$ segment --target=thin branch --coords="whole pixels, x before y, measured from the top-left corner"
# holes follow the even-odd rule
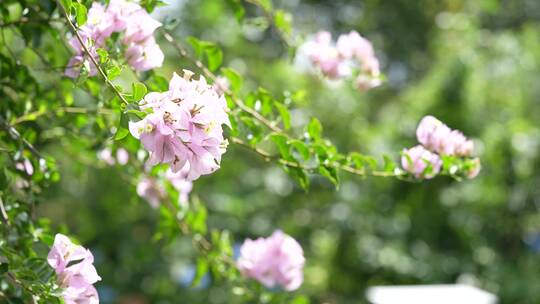
[[[2,222],[8,227],[12,226],[11,225],[5,208],[2,198],[0,196],[0,213],[2,218]]]
[[[19,132],[7,122],[4,118],[0,116],[0,123],[2,126],[9,134],[14,140],[20,140],[23,144],[27,146],[31,153],[40,158],[44,158],[40,152],[29,142],[21,136]]]
[[[83,48],[84,52],[95,66],[99,73],[102,77],[107,85],[110,86],[123,103],[128,104],[128,102],[121,93],[116,87],[108,78],[106,74],[101,67],[94,57],[90,52],[84,41],[78,32],[77,28],[76,28],[62,4],[57,0],[57,4],[61,7],[65,18],[72,31]]]
[[[253,117],[264,125],[271,130],[282,134],[283,130],[274,124],[259,113],[246,105],[241,99],[237,98],[233,92],[229,89],[222,86],[219,82],[215,82],[217,78],[215,74],[210,71],[201,61],[193,57],[178,43],[174,39],[169,31],[165,30],[163,35],[168,42],[174,47],[181,56],[186,58],[194,64],[203,72],[204,76],[210,79],[219,86],[219,87],[223,92],[231,97],[231,98],[240,109]]]
[[[79,107],[60,107],[55,110],[55,114],[62,113],[62,112],[76,114],[83,114],[96,113],[100,114],[111,115],[115,113],[114,111],[109,109],[103,108],[95,109],[91,109]],[[46,114],[50,114],[50,111],[44,110],[35,111],[22,116],[15,119],[12,123],[12,125],[16,125],[23,122],[27,121],[31,121],[38,117],[42,116]]]
[[[263,12],[270,26],[271,24],[275,29],[278,35],[287,47],[294,47],[294,43],[281,29],[276,26],[275,20],[275,16],[274,12],[270,10],[270,11],[265,8],[261,3],[259,0],[244,0],[248,3],[250,3],[260,8]]]
[[[254,147],[241,139],[234,137],[229,138],[233,143],[237,144],[254,152],[260,156],[266,161],[276,160],[281,164],[287,167],[294,168],[298,168],[310,172],[317,172],[319,167],[309,167],[301,164],[297,162],[290,161],[280,158],[279,156],[273,155],[266,151],[257,147]],[[358,169],[350,166],[337,163],[337,164],[330,166],[336,169],[340,169],[349,173],[361,176],[388,177],[397,177],[402,176],[405,174],[400,172],[375,171],[367,171],[364,169]]]
[[[62,21],[62,19],[60,18],[55,18],[53,17],[45,19],[39,19],[39,20],[27,18],[28,17],[22,17],[21,19],[0,23],[0,28],[14,26],[24,24],[38,24],[40,25],[54,21]]]

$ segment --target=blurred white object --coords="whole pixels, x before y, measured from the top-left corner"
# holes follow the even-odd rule
[[[420,285],[398,286],[378,286],[369,288],[367,292],[367,298],[370,303],[375,304],[459,304],[497,304],[497,296],[472,286],[455,284],[457,285]]]

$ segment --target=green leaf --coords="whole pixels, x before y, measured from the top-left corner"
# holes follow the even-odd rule
[[[241,2],[241,0],[227,0],[227,2],[234,12],[235,17],[239,23],[242,22],[245,15],[245,11],[244,7]]]
[[[238,72],[231,68],[223,68],[221,69],[223,74],[228,80],[230,84],[231,88],[233,92],[237,92],[241,89],[243,81],[242,77]]]
[[[146,94],[147,90],[146,86],[142,83],[141,82],[137,82],[132,84],[132,97],[133,101],[140,101]]]
[[[290,122],[291,116],[290,118],[290,113],[286,106],[278,102],[274,102],[274,106],[277,108],[283,123],[285,130],[290,129],[291,125]]]
[[[73,7],[75,8],[76,14],[76,20],[78,25],[81,26],[85,24],[87,20],[87,10],[86,6],[80,3],[75,2],[74,4],[73,2]]]
[[[335,167],[325,166],[320,166],[319,169],[319,173],[330,180],[336,187],[337,188],[339,184],[339,180],[338,173],[337,169]]]
[[[307,191],[308,188],[310,183],[309,178],[304,170],[299,168],[291,167],[286,167],[286,170],[289,175],[301,186],[301,188]]]
[[[216,45],[210,45],[205,48],[205,52],[207,57],[208,64],[208,68],[212,71],[214,71],[218,69],[222,62],[223,58],[223,54],[220,48]]]
[[[121,69],[120,67],[116,65],[113,65],[109,68],[108,68],[106,72],[109,79],[112,80],[116,79],[120,74],[121,73]]]
[[[317,119],[313,117],[307,126],[307,131],[311,139],[312,138],[314,140],[318,140],[321,138],[322,132],[322,126],[318,119]]]
[[[109,56],[108,52],[104,49],[103,48],[100,48],[96,49],[96,51],[98,54],[100,61],[101,64],[105,63],[109,61]]]
[[[208,68],[212,71],[214,71],[218,69],[222,62],[223,54],[221,50],[215,43],[207,41],[200,40],[194,37],[188,37],[187,40],[192,46],[196,54],[199,58],[205,57],[208,64]]]
[[[208,271],[209,267],[208,265],[208,261],[203,257],[202,257],[197,260],[197,261],[195,278],[193,279],[192,286],[194,287],[199,285],[201,281],[204,276]]]
[[[155,74],[154,74],[150,77],[150,81],[147,81],[149,87],[151,91],[155,91],[162,92],[167,91],[169,86],[169,82],[165,77]]]
[[[303,295],[298,295],[300,296],[297,296],[292,300],[290,304],[308,304],[310,303],[309,298]]]
[[[387,155],[383,155],[384,165],[384,171],[391,172],[395,171],[394,170],[397,166],[393,159],[389,156]]]
[[[377,167],[377,163],[376,159],[371,156],[362,155],[362,154],[355,152],[353,152],[349,154],[348,158],[348,162],[353,164],[358,168],[363,168],[367,167],[371,169],[371,170],[375,170]]]
[[[5,273],[9,270],[9,264],[7,263],[1,263],[0,266],[0,275],[4,274]]]
[[[282,134],[274,133],[269,136],[270,138],[277,146],[281,156],[285,159],[287,160],[291,160],[292,158],[291,157],[289,145],[287,143],[287,138],[286,136]]]
[[[114,137],[115,140],[121,140],[125,138],[129,133],[129,130],[123,127],[122,127],[118,129]]]
[[[310,157],[309,149],[305,143],[299,140],[293,140],[289,141],[289,143],[302,157],[304,160],[308,160]]]
[[[61,0],[61,3],[65,11],[69,14],[70,14],[72,6],[72,0]]]
[[[257,4],[266,11],[271,11],[273,7],[272,2],[271,0],[255,0],[254,2]]]
[[[274,22],[276,27],[282,32],[286,34],[290,34],[292,31],[292,15],[289,13],[283,10],[279,9],[274,12]]]

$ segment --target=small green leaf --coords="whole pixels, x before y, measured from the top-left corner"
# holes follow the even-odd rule
[[[115,79],[119,76],[121,72],[121,68],[119,66],[115,65],[114,65],[107,69],[107,75],[110,80],[114,80]]]
[[[197,57],[201,58],[205,55],[208,65],[208,67],[211,71],[215,71],[222,64],[223,54],[221,50],[215,43],[207,41],[203,41],[198,39],[194,37],[188,37],[187,40],[192,46],[197,56]]]
[[[303,295],[299,295],[294,298],[290,304],[308,304],[310,303],[309,299],[305,296]]]
[[[242,22],[243,19],[245,15],[245,10],[241,2],[241,0],[227,0],[227,3],[230,5],[234,12],[235,17],[239,23]]]
[[[61,3],[64,8],[65,11],[69,14],[71,10],[72,6],[72,0],[61,0]]]
[[[397,166],[393,159],[389,156],[387,155],[383,155],[384,165],[384,171],[391,172],[395,171],[394,170]]]
[[[307,131],[311,139],[312,138],[314,140],[318,140],[321,138],[322,132],[322,126],[318,119],[317,119],[313,117],[307,126]]]
[[[133,101],[140,101],[146,94],[147,90],[146,86],[142,83],[141,82],[137,82],[132,84],[132,97]]]
[[[222,62],[223,58],[223,54],[220,48],[216,45],[210,45],[205,48],[205,52],[207,57],[208,64],[208,68],[212,71],[214,71],[218,69]]]
[[[238,72],[231,68],[221,68],[222,72],[225,77],[229,80],[230,85],[233,92],[237,92],[241,89],[243,81],[242,77]]]
[[[209,268],[207,260],[202,257],[197,260],[197,261],[195,278],[193,279],[192,286],[198,286],[200,283],[205,274],[207,273]]]
[[[85,24],[87,20],[87,10],[86,6],[80,3],[75,2],[74,4],[73,2],[73,7],[75,8],[76,14],[76,20],[78,25],[81,26]]]
[[[301,187],[303,189],[307,191],[308,188],[310,183],[309,178],[304,170],[299,168],[293,167],[286,167],[286,170],[289,175],[295,180],[296,180]]]
[[[125,138],[129,133],[129,130],[125,128],[122,127],[118,129],[114,137],[115,140],[121,140]]]
[[[273,7],[272,2],[271,0],[256,0],[255,3],[266,11],[271,11]]]
[[[286,136],[282,134],[274,133],[269,136],[272,141],[276,144],[281,155],[284,159],[289,160],[291,159],[290,149],[288,144],[287,143],[287,138]]]
[[[377,160],[371,156],[362,155],[362,154],[355,152],[353,152],[349,154],[348,158],[348,162],[353,164],[358,168],[363,168],[367,167],[371,169],[371,170],[375,170],[377,167]]]
[[[5,273],[9,270],[9,264],[5,263],[1,263],[0,266],[0,275],[4,274]]]
[[[286,106],[278,102],[274,102],[274,106],[277,108],[281,118],[283,122],[284,127],[286,130],[290,128],[291,127],[290,120],[291,118],[290,113]]]
[[[289,141],[289,143],[303,158],[304,160],[308,160],[310,157],[309,149],[305,143],[299,140],[293,140]]]
[[[319,173],[330,180],[336,187],[337,188],[339,184],[339,180],[338,173],[337,169],[335,167],[325,166],[320,166],[319,169]]]
[[[100,48],[96,49],[96,53],[97,52],[100,59],[100,63],[105,63],[109,61],[109,56],[108,52],[104,49],[103,48]]]
[[[280,9],[275,11],[274,16],[274,22],[276,27],[282,32],[286,34],[290,34],[292,31],[292,15],[289,13],[283,10]]]

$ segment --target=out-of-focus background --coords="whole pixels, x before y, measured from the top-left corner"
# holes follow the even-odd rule
[[[274,1],[275,6],[293,13],[295,35],[306,37],[324,28],[336,34],[356,30],[373,42],[387,80],[384,85],[366,93],[359,93],[347,84],[330,83],[305,71],[287,56],[287,50],[274,31],[267,30],[255,19],[240,26],[225,0],[171,1],[171,5],[157,10],[157,16],[177,19],[176,38],[193,36],[217,42],[224,50],[225,64],[244,74],[246,90],[262,86],[275,93],[304,89],[305,101],[294,105],[293,124],[302,125],[313,115],[320,118],[325,128],[324,133],[343,151],[359,151],[376,155],[391,153],[397,159],[402,148],[414,145],[416,124],[424,115],[431,114],[474,139],[483,168],[478,178],[459,183],[448,178],[416,183],[380,178],[360,178],[342,174],[342,184],[337,192],[327,181],[315,178],[309,192],[304,192],[279,167],[264,162],[249,151],[232,145],[225,155],[219,172],[196,180],[193,193],[209,208],[209,227],[230,230],[238,244],[246,237],[267,236],[278,227],[297,239],[304,248],[307,260],[304,284],[298,292],[308,295],[312,303],[363,303],[367,287],[377,285],[455,283],[473,284],[498,295],[501,303],[538,303],[540,288],[540,3],[536,0],[400,0],[324,1],[290,0]],[[215,284],[208,275],[196,289],[190,286],[195,271],[193,250],[188,237],[169,244],[152,240],[158,230],[159,212],[137,196],[134,185],[127,184],[121,175],[136,173],[94,163],[95,155],[85,155],[58,147],[48,152],[57,154],[62,176],[60,183],[45,191],[39,214],[52,218],[52,226],[63,223],[96,255],[96,267],[104,281],[97,284],[102,303],[234,303],[231,286]],[[167,63],[156,72],[168,78],[172,72],[190,66],[162,41]],[[258,15],[254,8],[246,14],[251,17]]]

